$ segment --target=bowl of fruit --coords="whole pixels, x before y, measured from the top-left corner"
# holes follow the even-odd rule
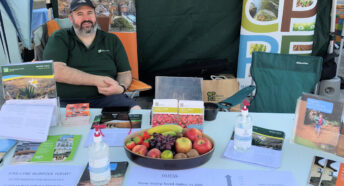
[[[124,145],[125,151],[129,159],[140,165],[151,168],[169,170],[175,170],[193,168],[201,165],[207,162],[211,157],[215,148],[215,142],[209,137],[196,128],[184,129],[178,125],[167,125],[165,124],[133,133],[126,137],[124,141]]]

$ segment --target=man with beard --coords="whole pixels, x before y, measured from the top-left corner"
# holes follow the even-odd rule
[[[73,27],[56,31],[49,39],[44,51],[43,56],[43,60],[54,60],[54,66],[55,76],[57,83],[57,93],[60,98],[60,104],[63,108],[66,104],[77,103],[90,103],[90,107],[94,108],[113,107],[129,107],[133,109],[138,109],[140,108],[135,101],[127,97],[124,93],[129,86],[132,80],[131,71],[126,53],[120,40],[115,35],[103,31],[99,29],[96,21],[95,8],[90,0],[72,0],[70,7],[70,14],[69,18],[73,25]]]

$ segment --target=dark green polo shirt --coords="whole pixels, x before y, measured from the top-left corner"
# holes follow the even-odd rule
[[[44,60],[51,60],[59,62],[63,62],[67,64],[67,66],[80,70],[87,73],[106,76],[116,79],[117,72],[122,72],[130,70],[130,66],[128,60],[124,47],[118,37],[113,34],[102,31],[98,29],[94,40],[90,47],[88,48],[79,40],[72,27],[71,28],[58,30],[50,37],[44,50],[43,57]],[[57,93],[60,98],[87,98],[94,97],[99,95],[97,88],[94,86],[86,86],[57,83]]]

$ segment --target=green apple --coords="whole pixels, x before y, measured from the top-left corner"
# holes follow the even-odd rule
[[[173,159],[173,154],[171,150],[164,150],[161,154],[161,159]]]

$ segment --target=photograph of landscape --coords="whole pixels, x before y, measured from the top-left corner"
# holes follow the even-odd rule
[[[95,9],[98,23],[105,21],[109,23],[109,32],[136,32],[136,15],[135,0],[91,0],[96,8]],[[58,10],[60,18],[67,18],[70,12],[69,7],[71,0],[58,0]]]
[[[55,80],[54,78],[26,77],[22,77],[18,76],[20,77],[10,79],[5,81],[5,79],[3,82],[5,99],[7,100],[14,99],[44,99],[55,98],[56,96],[56,87]]]

